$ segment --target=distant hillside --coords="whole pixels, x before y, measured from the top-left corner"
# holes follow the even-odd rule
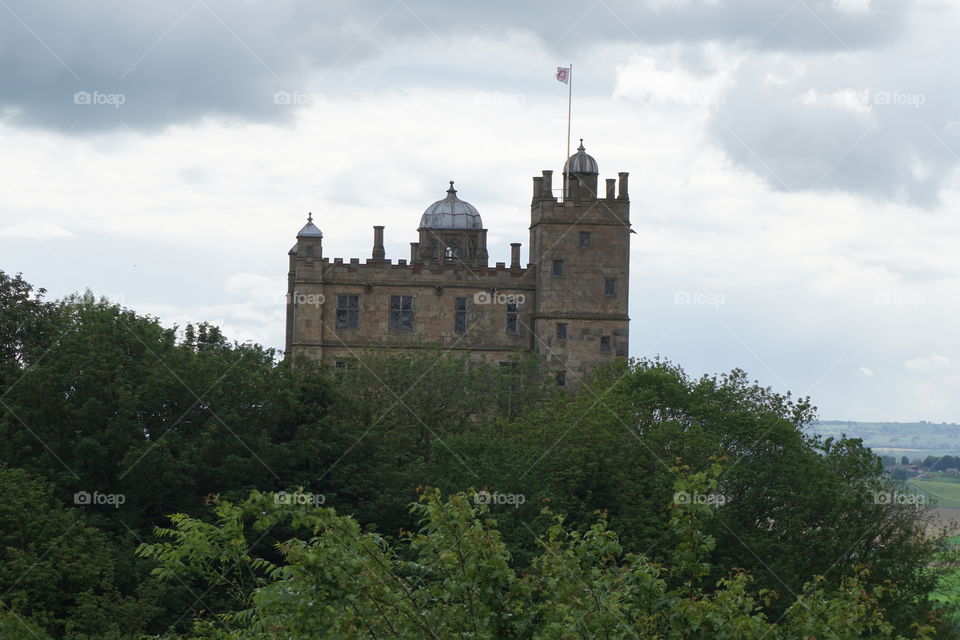
[[[952,423],[932,423],[928,421],[910,422],[865,422],[834,420],[824,420],[809,427],[810,431],[820,435],[837,437],[842,435],[862,439],[864,444],[878,453],[896,455],[906,455],[910,458],[960,453],[960,424]]]

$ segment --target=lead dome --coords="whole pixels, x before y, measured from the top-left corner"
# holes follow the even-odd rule
[[[454,182],[450,180],[447,198],[439,200],[428,206],[421,217],[420,228],[439,229],[482,229],[482,223],[480,215],[476,208],[469,203],[458,198],[454,186]]]
[[[599,174],[598,163],[593,157],[586,153],[582,137],[576,153],[568,158],[564,166],[564,173],[587,174]]]

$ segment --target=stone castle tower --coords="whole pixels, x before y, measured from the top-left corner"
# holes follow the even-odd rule
[[[585,152],[582,141],[577,152],[566,161],[561,188],[553,186],[553,171],[546,170],[533,179],[529,262],[524,268],[520,262],[520,243],[511,243],[511,264],[488,265],[487,234],[476,207],[460,199],[452,181],[445,197],[426,208],[419,222],[417,242],[411,242],[410,259],[387,260],[383,244],[383,226],[375,226],[371,257],[364,261],[323,258],[323,235],[310,216],[289,253],[286,341],[285,354],[301,354],[349,368],[369,348],[414,349],[434,346],[494,361],[506,361],[513,352],[534,352],[552,369],[557,385],[575,387],[590,368],[627,355],[629,324],[628,309],[630,236],[628,174],[606,180],[603,194],[598,192],[599,169],[596,160]]]

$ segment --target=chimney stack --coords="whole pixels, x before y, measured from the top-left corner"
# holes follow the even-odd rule
[[[533,179],[533,199],[536,200],[543,196],[543,178],[539,176],[535,176]]]
[[[413,264],[419,262],[419,242],[410,242],[410,249],[411,252],[410,257],[410,263]]]
[[[372,258],[375,260],[385,260],[385,250],[383,244],[383,234],[384,226],[380,225],[376,225],[373,227],[374,231],[374,244],[372,254]]]
[[[616,180],[612,178],[608,178],[606,181],[606,199],[611,200],[615,199]]]
[[[511,259],[510,268],[515,269],[520,268],[520,251],[521,243],[511,243]]]
[[[629,200],[628,191],[628,172],[618,172],[619,180],[619,190],[618,199]]]
[[[553,198],[552,179],[553,170],[542,170],[542,190],[541,195],[545,198]]]

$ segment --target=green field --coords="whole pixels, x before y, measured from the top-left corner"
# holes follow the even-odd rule
[[[960,509],[960,478],[934,477],[936,478],[924,479],[912,478],[908,480],[909,484],[918,489],[926,495],[936,499],[938,507],[952,508],[956,508]]]

